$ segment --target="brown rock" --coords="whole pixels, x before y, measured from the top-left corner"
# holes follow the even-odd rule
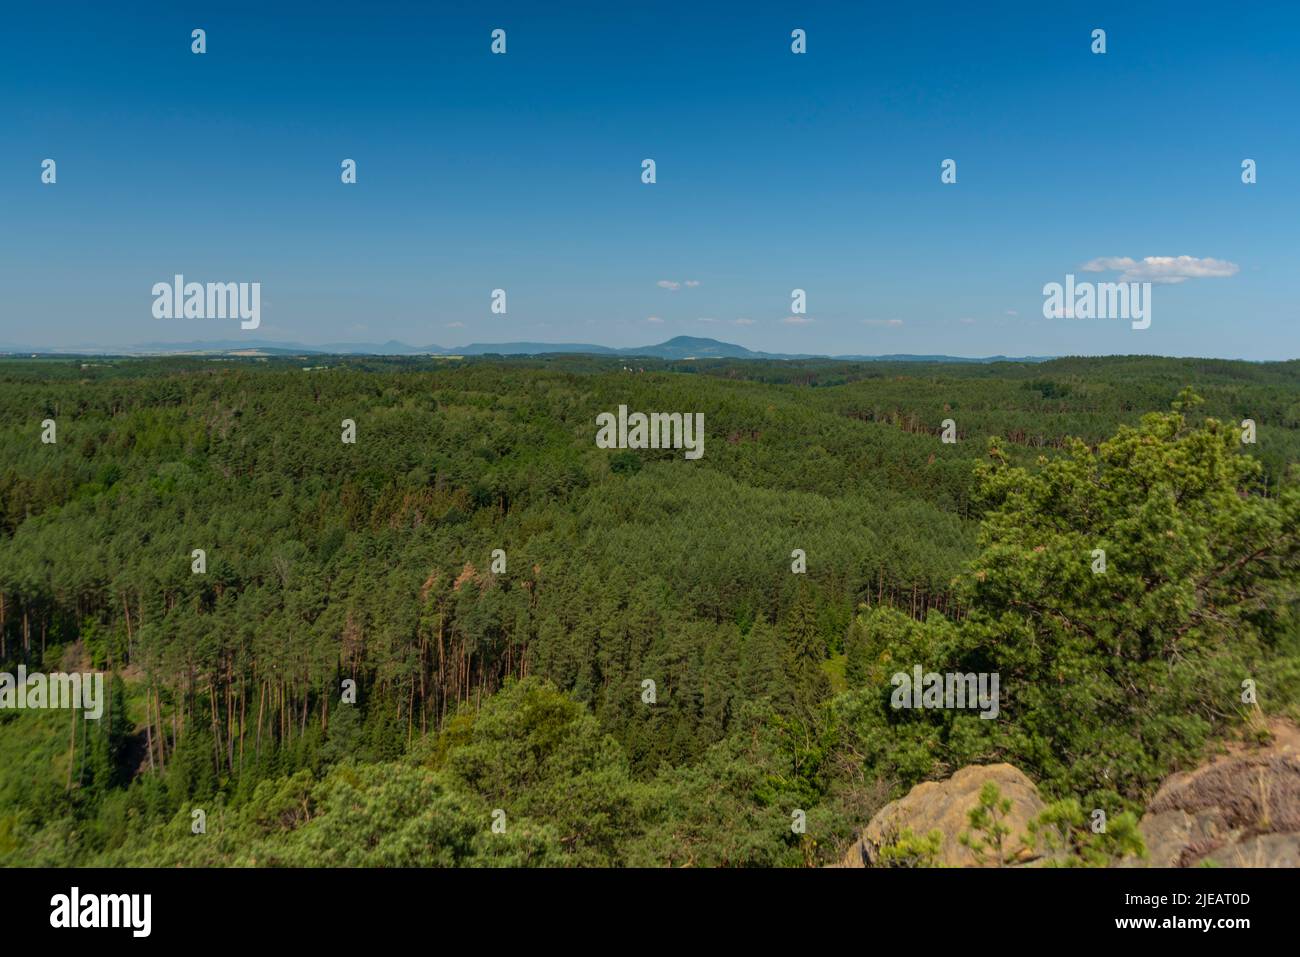
[[[1282,867],[1291,868],[1300,867],[1300,833],[1257,835],[1227,846],[1206,856],[1203,861],[1222,867]]]
[[[1228,752],[1193,770],[1172,775],[1160,786],[1139,825],[1148,849],[1150,866],[1193,866],[1206,861],[1224,866],[1295,866],[1300,842],[1300,730],[1285,722],[1275,721],[1269,727],[1273,740],[1265,747],[1234,746]]]
[[[903,798],[890,802],[875,815],[840,863],[844,867],[869,867],[878,863],[880,848],[893,842],[905,828],[921,838],[937,828],[943,836],[939,860],[943,866],[979,866],[979,861],[971,851],[959,843],[959,836],[969,829],[968,812],[979,805],[980,790],[990,781],[997,785],[1003,798],[1011,799],[1011,808],[1003,822],[1011,831],[1004,839],[1004,853],[1009,855],[1018,851],[1017,862],[1033,856],[1022,848],[1021,837],[1027,830],[1029,821],[1037,817],[1045,807],[1033,782],[1011,764],[1003,764],[964,767],[945,781],[923,783],[915,787]],[[996,863],[989,857],[984,865]]]

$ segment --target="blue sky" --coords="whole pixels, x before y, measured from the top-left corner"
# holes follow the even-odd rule
[[[0,345],[124,344],[205,339],[402,342],[416,345],[523,340],[641,345],[682,334],[709,336],[772,352],[988,355],[1146,353],[1273,359],[1300,357],[1300,162],[1300,12],[1294,4],[924,4],[704,4],[370,3],[9,5],[0,52]],[[1044,319],[1042,285],[1050,282],[1117,279],[1119,272],[1082,273],[1092,259],[1184,256],[1234,265],[1154,287],[1151,328],[1133,331],[1126,321]],[[262,327],[245,333],[231,320],[155,320],[150,287],[178,272],[189,280],[262,282]],[[807,322],[789,322],[791,289],[807,290]],[[507,55],[490,54],[490,30],[507,30]],[[508,314],[490,313],[491,289],[507,290]],[[340,183],[342,159],[358,161],[358,184]],[[807,30],[808,53],[791,54],[791,29]],[[1257,160],[1258,184],[1241,184],[1242,159]],[[1090,31],[1107,30],[1107,54],[1090,53]],[[194,27],[207,30],[207,54],[189,52]],[[40,183],[42,159],[57,160],[57,184]],[[939,182],[943,159],[958,161],[957,184]],[[656,159],[658,183],[641,183],[641,160]]]

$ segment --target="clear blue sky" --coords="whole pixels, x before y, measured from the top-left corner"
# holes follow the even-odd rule
[[[1300,13],[1295,4],[1026,3],[1022,4],[380,3],[8,4],[0,44],[0,344],[71,346],[207,339],[461,343],[518,340],[640,345],[690,333],[769,351],[833,353],[1063,354],[1150,353],[1267,359],[1300,357],[1300,122]],[[1155,286],[1151,328],[1134,332],[1125,321],[1043,319],[1044,283],[1118,277],[1079,269],[1099,257],[1187,256],[1235,264],[1236,273]],[[153,319],[150,286],[179,272],[191,280],[262,282],[262,328],[242,333],[235,322]],[[791,289],[807,289],[809,322],[789,323]],[[507,289],[508,315],[491,315],[489,292]],[[489,53],[492,28],[507,29],[507,55]],[[342,159],[358,161],[358,184],[339,183]],[[1257,160],[1259,183],[1241,184],[1241,159]],[[940,184],[940,162],[957,160],[958,184]],[[207,54],[190,53],[192,28],[207,29]],[[41,185],[40,162],[57,160],[58,184]],[[790,31],[807,30],[808,54],[791,54]],[[1090,53],[1090,31],[1106,29],[1108,53]],[[657,160],[658,183],[640,183],[644,157]]]

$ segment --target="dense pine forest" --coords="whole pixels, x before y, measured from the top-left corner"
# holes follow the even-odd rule
[[[105,671],[108,702],[98,722],[76,712],[0,710],[0,865],[383,865],[811,866],[832,862],[885,801],[972,763],[1011,761],[1051,799],[1133,816],[1163,779],[1269,715],[1300,717],[1300,364],[1123,357],[992,364],[551,358],[396,359],[313,357],[0,360],[0,671]],[[892,709],[890,675],[914,667],[1001,675],[1001,712]],[[704,413],[705,453],[597,448],[595,417],[617,409]]]

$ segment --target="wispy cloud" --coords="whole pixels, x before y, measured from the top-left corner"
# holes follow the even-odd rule
[[[700,317],[696,319],[698,322],[709,323],[713,323],[717,321],[715,318],[709,317]]]
[[[662,323],[663,319],[657,316],[650,316],[645,320],[650,323]]]
[[[755,320],[748,318],[738,318],[733,320],[733,324],[745,326],[755,324]]]
[[[1222,260],[1184,256],[1148,256],[1139,261],[1129,257],[1098,257],[1084,264],[1081,269],[1088,272],[1119,271],[1121,281],[1145,281],[1168,284],[1180,283],[1190,278],[1222,278],[1234,275],[1240,270],[1237,264]]]
[[[890,319],[865,319],[861,320],[862,324],[874,326],[899,327],[903,326],[903,320],[896,318]]]
[[[959,319],[960,323],[967,325],[972,325],[976,323],[976,319],[969,317],[963,317]]]
[[[465,323],[457,321],[457,322],[446,323],[446,328],[465,328]]]
[[[685,286],[691,288],[697,287],[701,284],[699,280],[685,280],[684,283]]]
[[[794,325],[810,324],[814,321],[812,318],[805,315],[792,315],[780,320],[784,323]]]
[[[662,279],[657,282],[657,286],[672,291],[677,291],[681,285],[678,281]]]
[[[1009,317],[1018,317],[1019,315],[1018,311],[1013,309],[1009,309],[1004,312]]]

